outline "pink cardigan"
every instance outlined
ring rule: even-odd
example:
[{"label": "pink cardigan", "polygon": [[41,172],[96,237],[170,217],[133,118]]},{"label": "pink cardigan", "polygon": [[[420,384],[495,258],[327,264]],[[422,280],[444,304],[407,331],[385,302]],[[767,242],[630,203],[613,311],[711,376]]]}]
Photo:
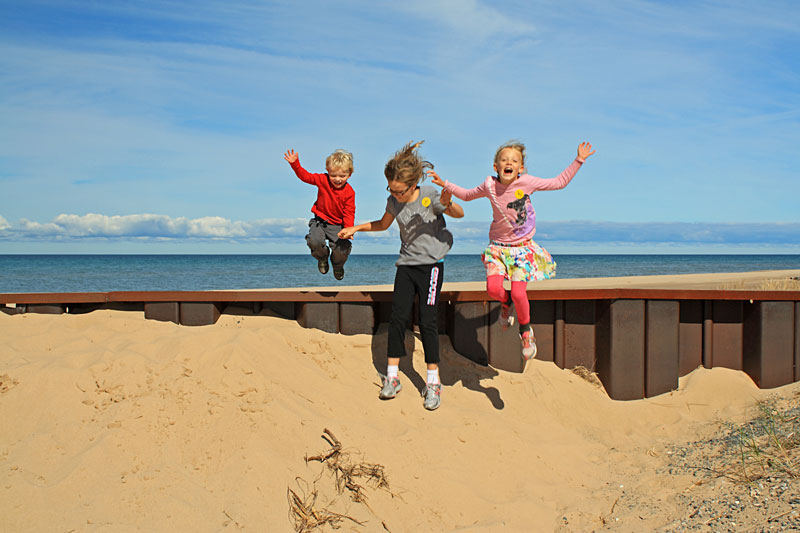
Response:
[{"label": "pink cardigan", "polygon": [[583,163],[583,159],[577,158],[555,178],[547,179],[524,174],[508,185],[503,185],[496,176],[490,176],[480,185],[471,189],[465,189],[446,180],[444,188],[461,200],[468,201],[482,197],[489,197],[493,210],[493,218],[489,232],[490,240],[508,244],[516,244],[532,238],[535,233],[535,214],[530,197],[534,191],[563,189],[572,179]]}]

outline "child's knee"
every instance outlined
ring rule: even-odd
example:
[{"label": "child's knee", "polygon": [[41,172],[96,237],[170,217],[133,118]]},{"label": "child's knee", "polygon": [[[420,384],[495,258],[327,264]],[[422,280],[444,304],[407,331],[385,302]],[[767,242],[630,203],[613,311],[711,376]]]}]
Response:
[{"label": "child's knee", "polygon": [[333,250],[342,253],[346,254],[350,252],[352,245],[351,241],[347,239],[338,239],[333,245]]},{"label": "child's knee", "polygon": [[340,239],[332,245],[331,255],[332,261],[337,262],[344,262],[348,257],[351,250],[352,245],[350,241],[345,239]]},{"label": "child's knee", "polygon": [[499,276],[487,278],[487,293],[489,297],[495,300],[503,301],[506,299],[505,290],[503,286],[503,278]]},{"label": "child's knee", "polygon": [[327,247],[326,240],[324,232],[320,231],[315,231],[311,230],[305,237],[308,245],[312,250],[318,249],[323,247]]}]

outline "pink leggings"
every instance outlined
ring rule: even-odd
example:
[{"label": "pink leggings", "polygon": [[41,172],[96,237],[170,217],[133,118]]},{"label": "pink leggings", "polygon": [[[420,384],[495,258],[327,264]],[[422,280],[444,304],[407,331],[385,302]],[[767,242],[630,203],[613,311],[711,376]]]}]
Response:
[{"label": "pink leggings", "polygon": [[[516,311],[519,324],[524,325],[530,323],[530,309],[527,297],[527,282],[523,281],[511,281],[511,286],[510,297],[514,304]],[[487,277],[487,292],[490,297],[503,303],[507,303],[509,298],[509,293],[503,287],[504,275],[491,275]]]}]

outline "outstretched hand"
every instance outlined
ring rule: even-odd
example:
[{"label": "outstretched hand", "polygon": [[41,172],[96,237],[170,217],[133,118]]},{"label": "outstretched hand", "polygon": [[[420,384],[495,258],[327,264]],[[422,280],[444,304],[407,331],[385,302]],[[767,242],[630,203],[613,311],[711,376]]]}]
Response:
[{"label": "outstretched hand", "polygon": [[596,152],[592,148],[591,144],[588,142],[581,142],[577,150],[578,159],[579,158],[584,160]]},{"label": "outstretched hand", "polygon": [[292,149],[289,149],[284,155],[284,159],[291,164],[298,160],[299,156],[299,154]]},{"label": "outstretched hand", "polygon": [[441,179],[439,175],[433,170],[428,170],[427,173],[428,177],[431,178],[432,183],[441,187],[444,187],[445,183],[445,181]]},{"label": "outstretched hand", "polygon": [[354,234],[356,233],[356,231],[355,227],[346,227],[348,228],[344,228],[337,233],[338,237],[342,239],[352,239]]},{"label": "outstretched hand", "polygon": [[440,202],[442,205],[449,206],[451,203],[452,197],[452,193],[445,189],[443,189],[440,195]]}]

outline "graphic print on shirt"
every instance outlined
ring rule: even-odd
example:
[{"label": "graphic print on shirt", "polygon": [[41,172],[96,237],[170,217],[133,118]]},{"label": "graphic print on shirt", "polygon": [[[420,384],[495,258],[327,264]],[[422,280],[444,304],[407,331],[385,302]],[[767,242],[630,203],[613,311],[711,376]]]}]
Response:
[{"label": "graphic print on shirt", "polygon": [[520,198],[509,203],[505,206],[509,209],[513,209],[516,213],[516,220],[512,223],[513,227],[513,231],[515,235],[526,235],[532,232],[535,225],[535,214],[528,194],[525,194]]},{"label": "graphic print on shirt", "polygon": [[[413,245],[413,241],[420,235],[435,232],[433,228],[437,223],[437,218],[432,208],[420,206],[421,202],[414,202],[403,205],[397,216],[398,223],[404,227],[403,231],[404,235],[401,241],[401,248],[407,248]],[[428,206],[430,206],[430,199],[428,199]]]}]

